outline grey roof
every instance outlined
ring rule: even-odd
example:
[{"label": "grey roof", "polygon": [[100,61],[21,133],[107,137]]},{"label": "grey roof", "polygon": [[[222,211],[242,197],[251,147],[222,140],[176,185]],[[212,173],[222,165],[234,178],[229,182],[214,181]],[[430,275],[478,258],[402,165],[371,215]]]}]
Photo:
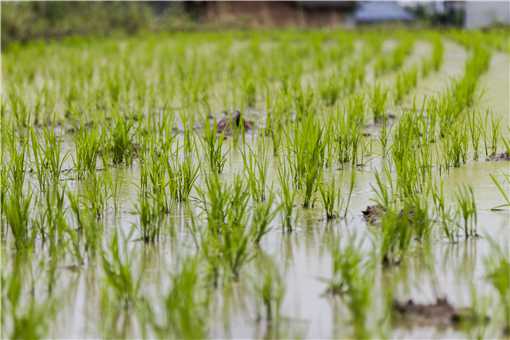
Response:
[{"label": "grey roof", "polygon": [[359,6],[355,12],[355,17],[356,21],[361,22],[372,22],[395,21],[409,21],[414,19],[414,16],[408,12],[395,2],[387,1],[383,1],[381,2],[359,2]]}]

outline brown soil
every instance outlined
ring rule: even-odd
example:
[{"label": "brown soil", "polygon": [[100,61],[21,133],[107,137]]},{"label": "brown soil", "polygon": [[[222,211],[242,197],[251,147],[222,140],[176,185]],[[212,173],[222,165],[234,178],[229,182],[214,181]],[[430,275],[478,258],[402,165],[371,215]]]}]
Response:
[{"label": "brown soil", "polygon": [[238,128],[242,126],[244,129],[244,131],[250,131],[253,127],[253,122],[248,120],[244,119],[240,111],[236,110],[234,113],[223,118],[218,122],[217,127],[217,133],[223,133],[226,135],[232,134],[233,126]]},{"label": "brown soil", "polygon": [[502,152],[504,153],[497,154],[493,154],[489,156],[486,160],[489,161],[510,161],[510,153],[508,152]]},{"label": "brown soil", "polygon": [[370,205],[364,210],[362,210],[363,217],[366,222],[372,225],[380,225],[383,214],[384,215],[385,211],[383,207],[379,205]]},{"label": "brown soil", "polygon": [[462,309],[458,309],[454,307],[448,302],[446,298],[438,298],[434,304],[417,304],[411,299],[405,303],[401,303],[397,301],[394,302],[393,309],[400,318],[404,322],[411,326],[419,326],[423,327],[430,326],[444,327],[461,325],[461,323],[472,324],[488,321],[488,317],[476,315],[476,314],[473,310],[468,308]]}]

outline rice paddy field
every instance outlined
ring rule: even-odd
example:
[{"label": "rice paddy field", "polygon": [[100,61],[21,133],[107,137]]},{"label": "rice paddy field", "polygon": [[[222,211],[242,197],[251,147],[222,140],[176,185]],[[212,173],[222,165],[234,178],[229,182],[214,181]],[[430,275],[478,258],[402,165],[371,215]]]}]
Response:
[{"label": "rice paddy field", "polygon": [[2,53],[1,147],[1,338],[430,338],[504,338],[510,335],[510,43],[508,31],[456,31],[369,29],[353,31],[274,30],[235,32],[153,34],[122,38],[74,38],[12,46]]}]

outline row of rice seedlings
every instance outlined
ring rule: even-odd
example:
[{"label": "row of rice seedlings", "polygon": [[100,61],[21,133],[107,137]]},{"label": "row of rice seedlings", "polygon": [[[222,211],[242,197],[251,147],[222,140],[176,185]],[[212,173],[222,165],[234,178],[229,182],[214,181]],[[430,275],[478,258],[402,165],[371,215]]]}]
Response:
[{"label": "row of rice seedlings", "polygon": [[406,57],[408,57],[411,52],[414,45],[414,40],[411,36],[406,36],[401,38],[397,46],[388,54],[383,55],[379,57],[376,61],[374,65],[374,71],[376,76],[379,76],[389,71],[395,71],[402,67]]},{"label": "row of rice seedlings", "polygon": [[395,94],[394,99],[396,105],[400,104],[405,96],[408,95],[411,90],[416,87],[418,80],[418,70],[416,66],[414,66],[407,70],[402,71],[397,74],[394,87],[395,89]]},{"label": "row of rice seedlings", "polygon": [[443,63],[444,53],[444,48],[442,40],[439,35],[435,35],[431,37],[432,49],[432,53],[431,57],[423,60],[421,64],[421,74],[424,78],[428,76],[431,71],[437,72],[441,67]]},{"label": "row of rice seedlings", "polygon": [[373,87],[370,99],[370,104],[372,112],[374,118],[374,122],[379,122],[387,118],[386,106],[388,101],[389,89],[380,84],[377,84]]},{"label": "row of rice seedlings", "polygon": [[296,198],[296,191],[293,183],[291,171],[289,163],[285,159],[278,162],[277,169],[277,176],[280,190],[279,194],[281,205],[282,226],[285,230],[290,232],[293,228],[293,214]]}]

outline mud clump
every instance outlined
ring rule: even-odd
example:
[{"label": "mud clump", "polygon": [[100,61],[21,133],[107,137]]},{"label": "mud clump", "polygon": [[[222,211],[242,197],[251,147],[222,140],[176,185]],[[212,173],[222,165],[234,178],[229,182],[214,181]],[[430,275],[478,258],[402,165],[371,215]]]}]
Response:
[{"label": "mud clump", "polygon": [[484,322],[489,322],[489,317],[477,315],[472,309],[468,308],[457,309],[450,304],[446,298],[438,298],[434,304],[417,304],[411,299],[404,303],[402,303],[395,301],[393,305],[394,312],[396,313],[400,320],[411,326],[417,326],[422,327],[433,326],[440,327],[459,326],[462,324],[472,324]]},{"label": "mud clump", "polygon": [[381,224],[382,218],[385,212],[385,209],[380,205],[368,205],[365,210],[362,210],[363,218],[366,222],[372,225],[376,225],[376,226]]},{"label": "mud clump", "polygon": [[499,154],[497,154],[495,153],[486,158],[486,161],[510,161],[510,153],[508,152],[503,152]]},{"label": "mud clump", "polygon": [[236,110],[232,115],[222,118],[217,124],[216,131],[218,133],[222,133],[226,135],[231,135],[234,128],[238,128],[242,127],[246,131],[250,131],[253,127],[253,122],[245,119],[242,115],[240,111]]}]

